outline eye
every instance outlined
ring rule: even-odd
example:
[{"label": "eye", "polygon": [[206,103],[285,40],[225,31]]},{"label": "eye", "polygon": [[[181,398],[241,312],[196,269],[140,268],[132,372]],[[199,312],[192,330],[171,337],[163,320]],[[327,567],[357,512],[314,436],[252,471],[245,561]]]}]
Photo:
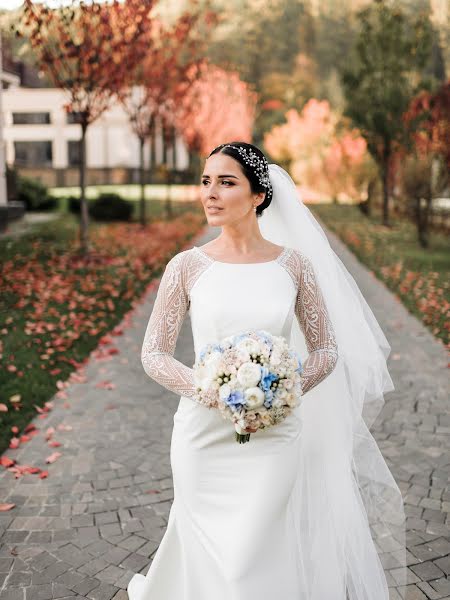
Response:
[{"label": "eye", "polygon": [[[226,183],[228,185],[233,186],[234,184],[234,183],[228,180],[222,180],[222,183]],[[205,179],[206,180],[202,180],[202,185],[209,183],[209,181]]]}]

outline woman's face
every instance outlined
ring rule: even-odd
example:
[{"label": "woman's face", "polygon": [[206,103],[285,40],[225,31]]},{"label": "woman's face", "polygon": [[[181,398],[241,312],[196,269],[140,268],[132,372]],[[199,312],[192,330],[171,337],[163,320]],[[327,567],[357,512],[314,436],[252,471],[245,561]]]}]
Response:
[{"label": "woman's face", "polygon": [[[213,226],[217,226],[230,223],[234,221],[240,221],[244,218],[255,213],[253,206],[261,203],[264,197],[264,192],[257,194],[251,192],[250,183],[242,171],[240,164],[231,157],[221,153],[217,153],[206,159],[200,184],[201,194],[201,200],[208,222]],[[212,206],[220,208],[218,210],[209,210]]]}]

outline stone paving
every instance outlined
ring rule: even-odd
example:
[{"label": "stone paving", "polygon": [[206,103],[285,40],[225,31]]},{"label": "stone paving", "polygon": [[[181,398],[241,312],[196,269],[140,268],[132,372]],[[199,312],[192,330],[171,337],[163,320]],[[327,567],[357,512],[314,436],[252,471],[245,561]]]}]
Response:
[{"label": "stone paving", "polygon": [[[4,468],[0,472],[0,501],[16,503],[16,508],[0,514],[0,600],[128,600],[125,587],[134,572],[146,574],[165,530],[173,493],[169,455],[173,418],[179,398],[148,378],[140,363],[140,349],[155,295],[155,290],[148,292],[133,312],[124,319],[124,335],[113,338],[119,352],[104,362],[91,358],[85,369],[86,381],[72,384],[67,390],[67,400],[54,398],[54,408],[43,421],[37,417],[33,423],[43,431],[17,450],[9,450],[4,454],[22,463],[49,469],[49,477],[42,480],[30,473],[18,479]],[[392,347],[389,365],[396,390],[386,395],[386,403],[372,431],[404,495],[408,519],[408,584],[405,589],[392,588],[391,600],[450,600],[450,443],[449,384],[446,353],[443,347],[368,270],[364,268],[333,234],[329,233],[330,242],[354,277],[375,313]],[[189,320],[187,316],[180,333],[175,356],[188,365],[194,360]],[[61,442],[61,456],[52,464],[46,465],[45,458],[54,451],[47,444],[44,433],[49,426],[55,427],[54,438]],[[201,245],[215,236],[210,229],[191,244]],[[59,424],[72,426],[70,431],[58,431]],[[116,385],[101,387],[105,381]]]}]

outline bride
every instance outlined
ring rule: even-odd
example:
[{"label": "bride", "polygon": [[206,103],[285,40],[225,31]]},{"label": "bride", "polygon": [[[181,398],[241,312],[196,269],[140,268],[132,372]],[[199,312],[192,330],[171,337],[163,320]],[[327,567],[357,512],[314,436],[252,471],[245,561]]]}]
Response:
[{"label": "bride", "polygon": [[[166,531],[146,576],[135,573],[128,585],[129,600],[389,600],[389,586],[406,585],[405,518],[402,495],[369,429],[383,406],[385,392],[395,389],[385,363],[391,349],[371,310],[348,271],[331,248],[320,225],[300,199],[297,188],[287,172],[275,164],[269,164],[260,149],[250,143],[234,142],[217,146],[206,159],[201,182],[201,200],[209,225],[222,228],[219,236],[208,244],[179,252],[166,265],[145,334],[141,359],[148,376],[181,397],[174,418],[170,455],[175,493]],[[252,433],[250,443],[236,444],[232,424],[198,397],[192,369],[173,357],[177,338],[187,311],[190,317],[196,358],[204,345],[254,327],[284,336],[302,359],[300,403],[283,422]]]}]

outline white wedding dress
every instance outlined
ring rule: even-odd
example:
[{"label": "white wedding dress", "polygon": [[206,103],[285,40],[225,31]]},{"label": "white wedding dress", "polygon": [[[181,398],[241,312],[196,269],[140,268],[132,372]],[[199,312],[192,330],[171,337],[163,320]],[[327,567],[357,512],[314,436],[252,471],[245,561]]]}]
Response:
[{"label": "white wedding dress", "polygon": [[[235,264],[217,261],[196,246],[177,254],[167,263],[148,324],[142,349],[142,363],[149,376],[171,391],[181,395],[174,422],[170,453],[174,487],[174,500],[170,511],[167,529],[146,576],[137,573],[130,581],[127,590],[130,600],[343,600],[386,600],[389,596],[385,577],[351,473],[350,465],[342,465],[334,454],[332,439],[329,448],[317,448],[317,469],[309,473],[302,472],[300,441],[303,435],[314,439],[314,432],[302,430],[302,410],[312,410],[324,394],[329,394],[339,351],[332,326],[310,260],[297,250],[285,246],[276,259],[268,262]],[[305,340],[302,380],[302,402],[282,423],[251,434],[249,443],[237,444],[232,424],[221,417],[218,411],[200,404],[194,399],[195,389],[192,369],[174,358],[176,342],[186,311],[190,316],[196,357],[204,345],[250,328],[262,329],[289,339],[293,319],[298,319]],[[307,514],[299,514],[303,487],[308,486],[324,509],[322,522],[311,523]],[[354,555],[347,570],[338,549],[343,539]],[[332,469],[340,491],[323,486],[322,474]],[[342,531],[330,531],[330,514],[337,511]],[[355,550],[351,544],[356,540],[360,547]],[[334,398],[332,403],[338,406],[339,398]]]}]

